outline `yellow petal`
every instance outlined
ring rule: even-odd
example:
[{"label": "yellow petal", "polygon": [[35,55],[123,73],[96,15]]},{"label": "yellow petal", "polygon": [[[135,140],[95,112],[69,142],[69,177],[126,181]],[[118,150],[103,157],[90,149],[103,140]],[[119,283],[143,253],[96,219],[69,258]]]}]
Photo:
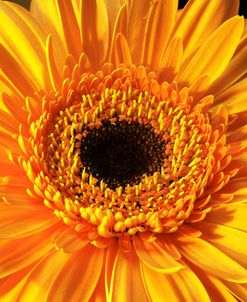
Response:
[{"label": "yellow petal", "polygon": [[143,45],[144,41],[143,41],[148,12],[149,12],[150,6],[150,1],[148,0],[136,0],[130,2],[129,12],[128,27],[129,29],[127,38],[130,49],[131,55],[136,65],[141,64],[141,60]]},{"label": "yellow petal", "polygon": [[185,67],[185,69],[178,74],[177,80],[181,82],[190,84],[203,74],[209,74],[212,82],[219,77],[229,62],[236,48],[241,36],[243,29],[243,18],[237,16],[230,19],[224,23],[206,40],[202,46],[193,57],[189,63]]},{"label": "yellow petal", "polygon": [[200,281],[194,273],[188,268],[173,274],[169,275],[159,273],[152,270],[144,264],[141,264],[142,271],[144,280],[145,280],[145,285],[149,294],[151,301],[161,301],[184,302],[184,301],[193,302],[197,301],[204,302],[209,302],[210,300],[205,289]]},{"label": "yellow petal", "polygon": [[179,38],[174,38],[171,42],[170,44],[162,55],[159,64],[159,68],[163,69],[162,70],[162,81],[172,82],[175,76],[179,70],[182,62],[183,52],[183,47],[182,40]]},{"label": "yellow petal", "polygon": [[73,55],[74,57],[78,59],[81,53],[80,33],[79,28],[79,27],[73,7],[72,2],[70,1],[57,0],[57,6],[62,26],[63,30],[68,53]]},{"label": "yellow petal", "polygon": [[95,69],[99,68],[104,61],[107,53],[109,38],[109,28],[108,17],[106,8],[105,4],[103,0],[93,0],[89,1],[85,0],[82,0],[80,10],[81,16],[80,23],[80,27],[82,43],[82,49],[87,55],[92,65]]},{"label": "yellow petal", "polygon": [[19,297],[18,301],[29,302],[38,301],[47,295],[50,285],[56,276],[58,272],[62,265],[66,262],[69,257],[69,255],[60,250],[61,251],[55,251],[51,254],[50,254],[41,261],[35,267],[28,275],[22,288],[21,292],[19,293]]},{"label": "yellow petal", "polygon": [[116,66],[120,65],[122,63],[126,65],[124,66],[130,66],[132,63],[132,61],[129,49],[128,43],[125,37],[120,33],[118,33],[117,37],[116,35],[115,46],[115,59],[113,60],[113,64],[114,62]]},{"label": "yellow petal", "polygon": [[242,204],[236,203],[238,204],[229,204],[216,207],[213,207],[211,212],[207,214],[207,218],[206,221],[218,224],[226,225],[227,226],[241,230],[246,231],[247,227],[247,221],[246,217],[247,213],[247,204]]},{"label": "yellow petal", "polygon": [[3,239],[23,237],[29,235],[42,231],[49,228],[54,224],[58,222],[57,218],[52,213],[52,212],[43,207],[33,206],[34,207],[28,206],[0,206],[0,238]]},{"label": "yellow petal", "polygon": [[243,79],[222,92],[215,97],[215,104],[219,104],[220,103],[224,105],[227,109],[229,114],[233,114],[239,112],[247,110],[247,101],[246,103],[247,95],[246,89],[247,83],[247,79]]},{"label": "yellow petal", "polygon": [[57,236],[54,243],[57,249],[62,249],[67,253],[72,253],[76,252],[81,249],[88,245],[89,241],[87,237],[79,236],[79,235],[73,228],[68,228],[70,227],[67,228]]},{"label": "yellow petal", "polygon": [[[51,33],[54,45],[55,57],[59,59],[56,61],[59,70],[62,71],[62,70],[67,54],[65,39],[58,9],[56,2],[56,0],[46,0],[42,1],[38,0],[32,0],[30,8],[31,14],[33,14],[36,19],[39,22],[46,33],[46,37]],[[63,64],[59,64],[60,61]],[[46,8],[49,7],[49,9]]]},{"label": "yellow petal", "polygon": [[202,231],[204,236],[209,242],[220,250],[225,253],[237,262],[247,268],[246,246],[247,238],[247,233],[239,230],[222,225],[213,223],[201,222],[197,228]]},{"label": "yellow petal", "polygon": [[238,13],[239,1],[237,0],[228,0],[230,1],[221,0],[214,1],[202,0],[198,1],[194,0],[190,0],[182,11],[174,27],[174,30],[170,37],[179,37],[182,39],[184,47],[184,59],[191,55],[209,36],[213,31],[219,27],[221,23],[232,17]]},{"label": "yellow petal", "polygon": [[171,0],[164,0],[162,1],[157,1],[153,3],[150,10],[148,14],[147,21],[145,29],[142,56],[142,64],[153,67],[153,68],[157,67],[160,60],[161,56],[165,49],[169,36],[174,24],[178,5],[178,0],[169,1]]},{"label": "yellow petal", "polygon": [[[108,300],[114,302],[142,301],[149,301],[146,292],[142,278],[140,270],[140,265],[139,260],[137,256],[133,250],[129,252],[125,253],[119,249],[115,256],[115,259],[109,259],[110,255],[113,255],[111,251],[108,251],[107,262],[107,269],[111,277],[109,282],[108,280],[108,286],[109,290],[108,295]],[[114,248],[113,246],[108,249]],[[110,264],[109,260],[113,263]]]},{"label": "yellow petal", "polygon": [[210,89],[210,93],[217,95],[223,90],[224,90],[229,87],[235,82],[241,78],[246,72],[247,66],[246,62],[247,52],[247,35],[245,35],[241,40],[230,62],[227,67],[219,78],[211,85]]},{"label": "yellow petal", "polygon": [[225,284],[229,291],[235,295],[240,301],[244,302],[246,301],[247,293],[247,284],[241,284],[231,283],[226,281],[222,282]]},{"label": "yellow petal", "polygon": [[77,302],[89,300],[97,284],[102,269],[104,250],[100,249],[90,246],[79,252],[75,253],[64,263],[55,279],[52,283],[48,294],[47,301],[51,302],[64,301],[73,301]]},{"label": "yellow petal", "polygon": [[181,264],[176,261],[163,249],[155,242],[150,243],[144,239],[140,238],[136,235],[134,238],[134,246],[137,254],[141,261],[146,265],[152,269],[158,272],[169,274],[174,273],[182,269],[183,267]]},{"label": "yellow petal", "polygon": [[[3,1],[0,1],[0,17],[1,21],[0,26],[0,30],[1,34],[0,39],[0,43],[11,52],[11,54],[26,70],[26,72],[35,84],[37,90],[42,89],[47,90],[51,90],[51,84],[47,76],[47,71],[45,61],[45,41],[41,41],[41,39],[44,34],[35,33],[35,27],[32,24],[36,22],[28,12],[24,18],[24,14],[17,11],[17,9]],[[36,28],[38,28],[37,23]]]},{"label": "yellow petal", "polygon": [[10,54],[6,48],[4,48],[0,43],[0,58],[1,56],[0,64],[1,72],[3,72],[5,76],[18,90],[21,94],[25,95],[33,95],[34,91],[38,90],[33,82],[29,77],[29,76],[21,64]]},{"label": "yellow petal", "polygon": [[[225,254],[204,240],[199,238],[191,237],[188,236],[175,239],[177,243],[180,251],[185,257],[197,266],[204,270],[209,272],[213,275],[222,279],[227,280],[233,282],[242,283],[247,282],[247,271],[240,265]],[[217,262],[217,266],[215,265]]]},{"label": "yellow petal", "polygon": [[51,82],[54,90],[59,90],[59,88],[61,88],[62,83],[62,79],[61,74],[57,68],[56,61],[54,53],[53,43],[52,42],[52,38],[50,34],[47,39],[46,48],[46,53],[48,69]]},{"label": "yellow petal", "polygon": [[24,268],[40,259],[45,255],[49,253],[54,247],[51,241],[52,230],[49,230],[30,236],[8,241],[2,241],[0,248],[0,278],[10,275]]}]

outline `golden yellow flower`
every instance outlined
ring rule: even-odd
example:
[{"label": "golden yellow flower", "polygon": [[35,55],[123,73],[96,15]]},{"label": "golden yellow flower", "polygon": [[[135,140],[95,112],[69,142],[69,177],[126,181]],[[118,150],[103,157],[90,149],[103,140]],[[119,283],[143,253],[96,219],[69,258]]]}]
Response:
[{"label": "golden yellow flower", "polygon": [[244,18],[237,16],[239,0],[190,0],[182,12],[178,12],[176,0],[32,0],[30,13],[15,4],[0,0],[0,79],[1,99],[0,122],[0,302],[49,302],[114,301],[118,302],[175,301],[247,301],[246,247],[247,147],[247,35],[244,29]]}]

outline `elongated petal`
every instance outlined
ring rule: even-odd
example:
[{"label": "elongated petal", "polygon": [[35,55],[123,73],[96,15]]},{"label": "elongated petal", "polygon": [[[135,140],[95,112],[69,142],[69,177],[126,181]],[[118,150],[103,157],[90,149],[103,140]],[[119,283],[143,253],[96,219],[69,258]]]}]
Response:
[{"label": "elongated petal", "polygon": [[128,28],[132,29],[128,31],[128,34],[127,39],[130,46],[130,49],[131,55],[135,64],[141,64],[142,54],[142,52],[144,40],[143,41],[147,17],[150,7],[150,1],[148,0],[138,0],[134,1],[131,1],[131,4],[129,10]]},{"label": "elongated petal", "polygon": [[216,247],[236,261],[245,267],[247,267],[246,248],[247,237],[247,233],[239,230],[222,225],[210,223],[202,222],[196,227],[203,232],[204,237],[208,241],[214,246]]},{"label": "elongated petal", "polygon": [[136,236],[134,239],[134,245],[138,256],[143,263],[152,269],[158,272],[169,274],[174,273],[182,269],[183,267],[181,264],[176,261],[163,249],[156,243],[154,242],[150,243],[146,241],[141,239]]},{"label": "elongated petal", "polygon": [[28,274],[24,284],[21,291],[18,296],[20,301],[31,302],[35,301],[39,301],[40,297],[43,297],[47,295],[49,290],[50,285],[53,281],[58,273],[61,267],[69,259],[69,255],[60,250],[61,251],[55,251],[47,256],[42,261],[38,263],[32,271]]},{"label": "elongated petal", "polygon": [[234,228],[241,230],[246,231],[247,227],[247,222],[246,218],[247,212],[247,204],[240,204],[236,203],[238,204],[232,204],[224,205],[216,207],[213,207],[212,211],[207,215],[207,221],[228,226]]},{"label": "elongated petal", "polygon": [[247,83],[247,79],[243,79],[230,87],[218,95],[215,99],[215,104],[217,104],[222,103],[227,109],[229,113],[229,114],[233,114],[239,112],[247,110],[247,101],[246,103],[247,95],[246,89]]},{"label": "elongated petal", "polygon": [[217,95],[222,91],[229,87],[230,88],[232,84],[236,82],[246,73],[247,65],[246,61],[247,53],[247,35],[245,35],[241,40],[232,59],[227,67],[220,77],[211,85],[210,89],[210,93]]},{"label": "elongated petal", "polygon": [[89,1],[85,0],[81,0],[81,4],[80,11],[81,15],[80,22],[80,27],[82,43],[82,47],[83,51],[87,54],[90,61],[94,68],[95,69],[99,68],[103,63],[107,53],[109,37],[109,28],[108,17],[106,8],[105,4],[103,0],[95,0]]},{"label": "elongated petal", "polygon": [[119,33],[116,38],[115,45],[115,60],[113,60],[113,61],[117,67],[119,65],[122,63],[126,65],[124,66],[130,66],[132,63],[131,55],[129,49],[128,43],[125,37],[120,33]]},{"label": "elongated petal", "polygon": [[[178,238],[177,242],[179,246],[179,249],[183,255],[193,263],[203,269],[220,278],[233,282],[242,283],[247,282],[247,271],[241,266],[236,262],[219,250],[204,240],[203,239],[190,237],[186,237]],[[217,262],[217,266],[215,265]]]},{"label": "elongated petal", "polygon": [[57,6],[62,26],[68,53],[72,54],[75,58],[79,58],[81,51],[80,34],[79,27],[74,10],[72,4],[72,2],[70,1],[57,0]]},{"label": "elongated petal", "polygon": [[58,222],[58,220],[52,212],[43,207],[33,206],[34,207],[28,206],[1,206],[0,209],[1,213],[0,218],[0,238],[2,239],[23,237],[29,235],[42,231],[50,227],[54,224]]},{"label": "elongated petal", "polygon": [[1,1],[0,4],[0,20],[1,18],[0,29],[1,34],[0,37],[0,43],[11,52],[11,55],[20,63],[25,66],[26,72],[30,77],[35,84],[38,90],[42,89],[47,90],[51,89],[51,84],[49,80],[45,75],[47,71],[45,61],[45,41],[42,42],[41,39],[42,35],[36,34],[32,25],[35,22],[31,15],[26,14],[26,18],[30,18],[30,23],[26,23],[24,19],[20,15],[17,10],[6,4],[5,2]]},{"label": "elongated petal", "polygon": [[59,234],[55,241],[55,245],[58,249],[62,249],[67,253],[72,253],[76,252],[81,249],[85,247],[89,242],[88,238],[81,236],[79,236],[77,232],[72,228],[67,228],[60,234]]},{"label": "elongated petal", "polygon": [[[90,246],[87,247],[87,248],[77,253],[74,253],[63,265],[54,281],[51,285],[48,296],[48,302],[67,301],[73,301],[75,302],[88,301],[92,294],[95,288],[99,278],[101,272],[103,261],[104,250],[100,249]],[[90,276],[90,278],[84,277],[86,276]]]},{"label": "elongated petal", "polygon": [[[67,56],[66,44],[61,21],[57,5],[56,0],[47,0],[43,1],[35,0],[31,1],[30,11],[34,16],[40,23],[45,31],[47,36],[51,33],[54,44],[55,58],[59,58],[56,62],[59,70],[62,71],[63,65]],[[64,62],[61,66],[59,62]],[[46,8],[49,7],[49,9]]]},{"label": "elongated petal", "polygon": [[199,77],[204,74],[208,73],[213,81],[220,76],[220,75],[226,67],[230,60],[236,48],[242,34],[243,28],[243,19],[237,16],[228,20],[223,24],[209,37],[191,60],[186,66],[184,70],[179,74],[177,79],[181,82],[190,84]]},{"label": "elongated petal", "polygon": [[202,0],[199,1],[195,0],[190,0],[186,6],[181,13],[174,27],[174,30],[171,37],[179,37],[182,39],[184,47],[184,60],[195,51],[194,50],[200,46],[209,36],[213,31],[219,27],[221,23],[232,17],[238,13],[239,1],[237,0],[231,0],[227,1],[223,0],[214,1]]},{"label": "elongated petal", "polygon": [[164,0],[160,1],[154,2],[152,6],[148,15],[144,36],[144,40],[142,56],[142,64],[155,68],[158,64],[162,54],[164,51],[172,28],[174,24],[177,10],[178,2],[177,0],[169,1],[171,0]]},{"label": "elongated petal", "polygon": [[[111,251],[108,251],[108,255],[106,264],[109,271],[109,273],[111,268],[111,277],[108,282],[108,286],[109,290],[108,297],[109,301],[116,302],[141,301],[148,301],[148,299],[144,286],[140,270],[140,264],[139,260],[137,256],[133,250],[127,253],[120,250],[116,253],[115,259],[109,259],[110,255],[112,255]],[[113,246],[108,249],[114,248]],[[109,263],[112,262],[112,264]]]},{"label": "elongated petal", "polygon": [[183,47],[182,40],[179,38],[174,38],[171,42],[170,44],[162,55],[159,64],[159,68],[163,69],[162,70],[162,81],[164,80],[168,82],[172,82],[172,81],[179,70],[182,62],[183,52]]},{"label": "elongated petal", "polygon": [[2,278],[20,270],[40,259],[44,255],[50,252],[54,248],[52,244],[51,239],[52,230],[48,230],[37,234],[22,238],[13,240],[7,241],[2,242],[0,248],[0,277]]},{"label": "elongated petal", "polygon": [[167,301],[181,302],[186,301],[193,302],[198,301],[209,302],[210,300],[205,289],[200,281],[194,273],[188,268],[176,273],[169,275],[159,273],[154,271],[145,265],[141,264],[143,276],[147,290],[152,301],[160,301],[161,297],[167,299]]}]

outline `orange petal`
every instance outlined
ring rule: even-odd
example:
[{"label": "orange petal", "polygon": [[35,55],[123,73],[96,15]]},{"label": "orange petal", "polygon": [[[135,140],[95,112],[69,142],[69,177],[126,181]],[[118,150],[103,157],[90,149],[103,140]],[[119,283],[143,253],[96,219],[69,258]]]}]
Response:
[{"label": "orange petal", "polygon": [[152,269],[158,272],[168,274],[174,273],[182,269],[183,267],[181,264],[176,261],[163,249],[155,242],[150,243],[144,239],[140,238],[137,236],[135,236],[133,241],[136,252],[140,260],[146,265]]},{"label": "orange petal", "polygon": [[230,292],[238,298],[241,302],[245,302],[246,301],[247,293],[247,284],[241,284],[231,283],[226,281],[222,282],[224,283]]},{"label": "orange petal", "polygon": [[22,289],[19,295],[18,301],[22,301],[29,302],[38,301],[46,296],[49,290],[50,284],[52,283],[61,267],[68,259],[69,255],[60,250],[61,251],[55,251],[43,259],[35,267],[27,276],[25,283],[22,287]]},{"label": "orange petal", "polygon": [[52,283],[49,291],[47,299],[49,302],[66,301],[73,301],[77,302],[89,300],[97,284],[102,269],[104,250],[93,247],[89,245],[88,247],[74,254],[64,263],[55,279]]},{"label": "orange petal", "polygon": [[[32,17],[30,13],[26,12],[23,13],[23,9],[16,6],[10,5],[6,2],[0,1],[0,17],[1,21],[0,26],[1,35],[0,42],[22,66],[24,66],[26,70],[26,74],[30,77],[33,83],[35,83],[36,90],[42,89],[47,90],[51,90],[51,84],[48,77],[46,76],[47,72],[45,61],[45,41],[41,39],[45,36],[41,29],[38,25],[36,20]],[[39,31],[36,34],[35,30]]]},{"label": "orange petal", "polygon": [[[108,283],[108,297],[109,301],[116,302],[141,301],[149,301],[144,286],[140,270],[140,265],[139,260],[137,256],[133,250],[127,253],[125,253],[119,249],[114,259],[109,259],[109,255],[113,255],[109,249],[106,263],[108,272],[109,272],[111,277]],[[115,249],[114,245],[113,247],[108,248],[111,249]]]},{"label": "orange petal", "polygon": [[213,245],[223,252],[229,256],[237,262],[247,268],[246,246],[247,238],[247,233],[233,228],[218,224],[202,222],[196,227],[203,232],[203,236]]},{"label": "orange petal", "polygon": [[165,0],[161,1],[154,1],[148,14],[145,30],[142,55],[142,64],[153,67],[153,68],[157,67],[160,60],[161,56],[165,49],[171,31],[175,22],[176,12],[177,14],[178,0],[169,1],[171,0]]},{"label": "orange petal", "polygon": [[[30,8],[31,13],[41,25],[47,35],[51,34],[53,39],[55,56],[57,65],[59,70],[62,71],[62,70],[67,54],[65,39],[58,9],[56,0],[45,0],[41,2],[40,0],[32,0]],[[46,8],[49,7],[49,9]]]},{"label": "orange petal", "polygon": [[43,207],[36,206],[30,207],[32,206],[0,206],[0,239],[6,239],[22,237],[36,233],[47,229],[58,222],[58,220],[52,212]]},{"label": "orange petal", "polygon": [[116,66],[120,65],[122,63],[126,65],[124,66],[130,66],[132,63],[132,61],[129,49],[128,43],[125,37],[120,33],[118,33],[116,37],[115,44],[115,57],[113,60],[113,64],[114,62]]},{"label": "orange petal", "polygon": [[183,47],[182,40],[179,38],[174,38],[171,42],[170,44],[162,55],[159,64],[159,68],[163,69],[162,70],[162,81],[172,82],[175,76],[179,70],[181,65],[183,54]]},{"label": "orange petal", "polygon": [[247,221],[246,217],[247,213],[247,204],[233,203],[234,204],[229,204],[216,207],[213,207],[210,213],[207,214],[206,222],[211,222],[216,224],[220,224],[234,228],[244,231],[246,231],[247,227]]},{"label": "orange petal", "polygon": [[221,23],[234,16],[238,14],[239,2],[238,0],[231,0],[227,1],[223,0],[212,1],[204,0],[198,1],[189,1],[188,3],[182,11],[174,27],[174,30],[171,37],[179,37],[182,39],[184,47],[184,59],[185,59],[192,54],[194,50],[198,48],[210,35],[213,31],[219,27]]},{"label": "orange petal", "polygon": [[74,57],[78,59],[81,53],[80,36],[80,32],[79,27],[73,7],[72,2],[70,1],[57,0],[56,2],[64,34],[65,41],[68,53],[73,55]]},{"label": "orange petal", "polygon": [[[219,78],[211,85],[210,89],[210,93],[217,95],[227,88],[230,88],[232,84],[239,80],[246,72],[247,67],[246,63],[247,51],[247,35],[245,35],[241,40],[230,62],[227,67]],[[246,18],[245,21],[246,23]]]},{"label": "orange petal", "polygon": [[141,264],[142,271],[143,277],[145,281],[145,285],[149,294],[151,301],[164,301],[164,299],[168,301],[177,302],[193,302],[197,301],[204,302],[210,302],[210,300],[205,289],[200,281],[194,273],[188,268],[173,274],[169,275],[159,273],[152,270],[144,264]]},{"label": "orange petal", "polygon": [[129,29],[127,38],[130,49],[131,55],[133,59],[133,62],[138,65],[141,64],[141,60],[143,45],[144,41],[143,40],[147,18],[148,13],[150,9],[150,0],[136,0],[130,2],[129,12],[128,27]]},{"label": "orange petal", "polygon": [[[197,266],[204,270],[209,272],[213,275],[225,280],[233,282],[242,283],[247,282],[247,271],[240,265],[225,254],[204,240],[197,238],[187,236],[189,237],[181,237],[176,239],[177,244],[180,251],[185,257]],[[217,262],[217,266],[215,265]]]},{"label": "orange petal", "polygon": [[85,236],[79,236],[79,234],[72,228],[66,228],[62,233],[58,235],[58,236],[55,240],[55,245],[58,249],[62,249],[67,253],[72,253],[76,252],[81,249],[85,247],[89,243],[89,239]]},{"label": "orange petal", "polygon": [[51,236],[54,229],[50,229],[46,231],[41,233],[18,239],[6,241],[1,242],[0,251],[0,278],[10,275],[24,268],[40,259],[45,255],[49,253],[54,247],[51,241]]},{"label": "orange petal", "polygon": [[223,71],[229,62],[236,48],[242,33],[243,29],[243,18],[238,16],[230,19],[224,23],[206,40],[202,46],[193,57],[190,62],[186,65],[184,70],[179,73],[177,79],[178,81],[190,84],[203,74],[209,74],[211,78],[211,81],[214,81]]},{"label": "orange petal", "polygon": [[247,96],[246,88],[247,84],[247,79],[244,79],[239,82],[233,85],[227,89],[225,90],[216,97],[215,98],[215,104],[219,104],[220,103],[224,105],[227,109],[229,114],[233,114],[239,112],[247,110],[247,104],[246,100]]},{"label": "orange petal", "polygon": [[104,61],[107,53],[109,35],[108,20],[107,10],[105,5],[104,0],[93,0],[89,1],[85,0],[82,0],[80,10],[81,16],[80,21],[80,25],[82,45],[82,49],[87,55],[92,65],[95,69],[99,68]]}]

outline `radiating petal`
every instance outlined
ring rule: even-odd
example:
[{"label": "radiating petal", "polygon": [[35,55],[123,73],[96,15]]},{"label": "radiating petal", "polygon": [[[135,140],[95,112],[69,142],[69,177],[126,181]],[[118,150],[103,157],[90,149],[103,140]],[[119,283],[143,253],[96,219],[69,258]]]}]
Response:
[{"label": "radiating petal", "polygon": [[209,36],[214,30],[218,28],[221,23],[232,17],[238,13],[239,4],[239,0],[228,0],[230,1],[220,0],[214,1],[202,0],[198,1],[194,0],[190,0],[181,13],[174,27],[174,30],[171,37],[179,37],[182,39],[184,47],[184,60],[195,51]]},{"label": "radiating petal", "polygon": [[144,35],[147,18],[148,13],[150,9],[150,1],[148,0],[134,0],[136,1],[131,1],[131,6],[130,4],[129,10],[128,27],[129,29],[127,38],[130,49],[131,55],[136,65],[141,64],[142,52],[144,40]]},{"label": "radiating petal", "polygon": [[81,249],[85,247],[89,243],[89,239],[85,236],[84,237],[79,234],[72,228],[67,227],[64,231],[59,234],[54,243],[55,245],[58,249],[62,249],[67,253],[72,253],[76,252]]},{"label": "radiating petal", "polygon": [[27,302],[40,301],[41,297],[45,297],[48,293],[50,285],[53,281],[58,273],[62,265],[66,262],[69,257],[69,255],[60,250],[61,251],[55,251],[45,257],[34,268],[27,276],[27,277],[21,291],[18,296],[18,301],[23,302]]},{"label": "radiating petal", "polygon": [[3,239],[23,237],[29,235],[42,231],[49,228],[54,224],[58,222],[58,220],[52,212],[45,208],[40,206],[0,206],[0,213],[1,211],[0,220],[0,238]]},{"label": "radiating petal", "polygon": [[205,220],[213,223],[225,225],[234,228],[241,230],[246,231],[247,227],[247,221],[246,217],[247,213],[247,204],[240,204],[236,203],[238,204],[229,204],[216,207],[213,207],[211,212],[207,214],[207,219]]},{"label": "radiating petal", "polygon": [[113,61],[113,64],[114,62],[116,66],[120,65],[122,63],[126,65],[124,66],[130,66],[132,63],[131,55],[129,49],[128,43],[125,37],[120,33],[116,36],[116,38],[114,47],[115,49],[115,57]]},{"label": "radiating petal", "polygon": [[31,264],[38,260],[46,254],[50,252],[54,248],[51,241],[51,237],[53,230],[49,230],[41,232],[37,234],[26,237],[21,238],[7,241],[2,241],[0,248],[0,278],[10,275]]},{"label": "radiating petal", "polygon": [[0,29],[1,34],[0,37],[0,43],[11,52],[11,55],[20,63],[25,67],[26,72],[35,84],[37,90],[43,89],[46,90],[51,90],[51,84],[48,78],[45,76],[47,72],[45,61],[45,41],[42,42],[41,39],[42,35],[38,35],[34,32],[34,28],[29,25],[35,22],[31,15],[27,13],[26,18],[30,18],[30,23],[24,21],[23,16],[24,15],[20,16],[19,12],[11,6],[7,4],[3,1],[0,2],[0,20],[1,18]]},{"label": "radiating petal", "polygon": [[[236,262],[219,250],[204,240],[199,238],[191,237],[187,236],[176,239],[180,252],[189,260],[197,266],[204,270],[205,270],[218,277],[232,282],[242,283],[247,282],[247,271],[241,266]],[[217,266],[214,264],[217,263]]]},{"label": "radiating petal", "polygon": [[215,104],[217,104],[222,103],[227,109],[229,113],[229,114],[233,114],[239,112],[247,110],[247,101],[246,103],[247,95],[246,89],[247,83],[247,79],[243,79],[222,92],[215,97]]},{"label": "radiating petal", "polygon": [[55,279],[52,283],[48,294],[47,301],[51,302],[64,301],[71,301],[75,302],[88,301],[92,294],[97,284],[101,272],[103,261],[104,250],[96,248],[92,246],[88,246],[88,247],[74,254],[64,263]]},{"label": "radiating petal", "polygon": [[134,246],[137,254],[141,261],[146,265],[152,269],[158,272],[169,274],[174,273],[182,269],[183,267],[181,264],[176,261],[161,247],[155,242],[149,242],[144,239],[135,236],[134,241]]},{"label": "radiating petal", "polygon": [[231,283],[226,281],[222,282],[225,284],[229,291],[237,297],[240,301],[244,302],[246,301],[247,293],[247,284],[241,284]]},{"label": "radiating petal", "polygon": [[116,249],[112,245],[109,249],[106,260],[106,265],[108,271],[112,270],[110,279],[108,282],[109,293],[108,294],[108,300],[114,302],[142,301],[149,301],[145,290],[140,270],[140,264],[139,260],[137,256],[133,250],[129,252],[125,253],[119,249],[115,255],[115,259],[108,259],[113,255],[111,249]]},{"label": "radiating petal", "polygon": [[219,77],[229,62],[236,48],[241,36],[243,29],[243,19],[238,16],[230,19],[224,23],[204,42],[202,46],[194,56],[188,64],[186,64],[185,69],[178,74],[177,80],[181,82],[190,84],[194,81],[200,76],[209,73],[212,82],[218,77]]},{"label": "radiating petal", "polygon": [[107,53],[109,38],[109,28],[108,17],[106,8],[105,4],[103,0],[95,0],[89,1],[85,0],[81,0],[81,4],[80,11],[81,15],[80,22],[80,27],[82,43],[82,47],[83,51],[87,54],[90,61],[94,68],[95,69],[99,68],[103,63]]},{"label": "radiating petal", "polygon": [[149,294],[151,301],[160,301],[165,298],[167,301],[180,302],[194,302],[198,301],[203,302],[209,302],[210,300],[205,289],[200,281],[194,273],[188,268],[185,269],[173,274],[169,275],[164,274],[156,272],[145,265],[141,264],[142,271],[144,280],[145,280],[145,285]]},{"label": "radiating petal", "polygon": [[182,42],[180,38],[174,38],[171,42],[170,44],[162,55],[159,64],[159,69],[160,67],[162,71],[161,80],[163,81],[172,82],[175,76],[179,70],[182,62],[183,52],[183,46]]},{"label": "radiating petal", "polygon": [[247,35],[245,35],[241,40],[232,58],[227,67],[219,78],[211,85],[210,89],[210,93],[217,95],[219,94],[227,88],[230,88],[232,84],[238,81],[246,72],[247,66],[246,62],[247,52]]},{"label": "radiating petal", "polygon": [[206,240],[237,262],[247,268],[246,246],[247,238],[247,233],[233,228],[218,224],[202,222],[196,227],[203,232],[203,235]]},{"label": "radiating petal", "polygon": [[[63,65],[58,65],[60,61],[64,63],[67,56],[67,53],[65,39],[63,32],[62,24],[60,20],[60,17],[57,5],[56,0],[46,0],[42,1],[38,0],[32,0],[30,8],[31,14],[33,14],[36,19],[40,22],[45,31],[47,36],[51,33],[52,37],[54,43],[55,57],[60,59],[56,62],[59,70],[62,72]],[[49,7],[49,9],[46,8]]]},{"label": "radiating petal", "polygon": [[178,0],[169,1],[171,0],[165,0],[161,1],[157,1],[153,3],[148,15],[144,35],[143,39],[144,39],[143,45],[142,56],[142,64],[156,68],[160,60],[162,54],[165,50],[166,46],[171,30],[173,27],[175,20],[178,4]]}]

